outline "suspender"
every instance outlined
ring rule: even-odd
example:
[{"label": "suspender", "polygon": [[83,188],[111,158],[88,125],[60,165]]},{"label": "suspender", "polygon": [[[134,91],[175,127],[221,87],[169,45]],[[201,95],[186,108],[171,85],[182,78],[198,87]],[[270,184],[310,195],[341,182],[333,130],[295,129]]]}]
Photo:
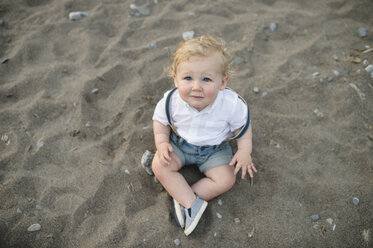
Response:
[{"label": "suspender", "polygon": [[[177,132],[175,126],[172,124],[170,112],[170,103],[172,94],[178,89],[176,88],[175,88],[171,90],[166,99],[165,109],[166,113],[170,128],[173,129],[171,130],[180,137],[181,137]],[[238,134],[236,136],[225,139],[224,141],[230,141],[242,137],[247,130],[250,125],[250,110],[246,102],[241,96],[236,93],[240,99],[244,102],[247,107],[248,112],[247,117],[246,123],[245,124]],[[228,89],[234,92],[233,90],[227,87],[225,88]]]}]

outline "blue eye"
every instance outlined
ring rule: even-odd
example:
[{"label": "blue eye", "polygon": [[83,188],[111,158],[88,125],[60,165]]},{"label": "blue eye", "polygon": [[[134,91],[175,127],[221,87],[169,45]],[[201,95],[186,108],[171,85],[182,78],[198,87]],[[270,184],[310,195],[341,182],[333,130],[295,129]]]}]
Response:
[{"label": "blue eye", "polygon": [[192,80],[192,78],[188,76],[184,78],[184,79],[188,81]]},{"label": "blue eye", "polygon": [[213,81],[209,78],[206,77],[204,78],[203,79],[204,82],[208,82]]}]

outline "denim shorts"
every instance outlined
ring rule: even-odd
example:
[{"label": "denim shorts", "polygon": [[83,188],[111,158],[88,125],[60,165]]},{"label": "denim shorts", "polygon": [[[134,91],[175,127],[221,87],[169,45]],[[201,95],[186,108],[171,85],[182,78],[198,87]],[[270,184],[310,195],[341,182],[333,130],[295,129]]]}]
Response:
[{"label": "denim shorts", "polygon": [[207,146],[198,146],[190,144],[181,137],[177,136],[174,132],[171,132],[170,139],[170,144],[172,145],[174,153],[178,156],[181,161],[182,167],[188,165],[194,164],[198,166],[199,170],[203,173],[210,169],[223,165],[229,164],[233,156],[231,148],[228,142],[224,142],[219,145]]}]

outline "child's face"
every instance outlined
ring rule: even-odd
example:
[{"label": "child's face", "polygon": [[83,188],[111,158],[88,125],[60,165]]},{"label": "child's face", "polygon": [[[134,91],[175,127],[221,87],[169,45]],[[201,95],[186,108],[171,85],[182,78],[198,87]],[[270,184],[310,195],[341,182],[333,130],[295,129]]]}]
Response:
[{"label": "child's face", "polygon": [[181,98],[187,103],[199,111],[201,111],[210,104],[214,102],[220,89],[224,90],[229,79],[223,75],[223,69],[222,60],[219,53],[215,52],[210,54],[209,56],[193,56],[187,61],[181,62],[176,69],[176,74],[174,77],[174,82],[179,91]]}]

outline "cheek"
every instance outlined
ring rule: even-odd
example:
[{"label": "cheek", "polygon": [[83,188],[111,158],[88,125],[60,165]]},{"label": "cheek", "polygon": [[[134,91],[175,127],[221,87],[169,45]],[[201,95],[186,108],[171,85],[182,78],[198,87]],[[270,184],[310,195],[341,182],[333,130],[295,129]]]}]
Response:
[{"label": "cheek", "polygon": [[204,93],[206,97],[211,98],[215,98],[218,93],[219,90],[215,88],[208,88],[204,90]]},{"label": "cheek", "polygon": [[185,96],[189,94],[189,90],[190,91],[188,87],[184,87],[180,86],[182,87],[178,87],[179,93],[181,96]]}]

